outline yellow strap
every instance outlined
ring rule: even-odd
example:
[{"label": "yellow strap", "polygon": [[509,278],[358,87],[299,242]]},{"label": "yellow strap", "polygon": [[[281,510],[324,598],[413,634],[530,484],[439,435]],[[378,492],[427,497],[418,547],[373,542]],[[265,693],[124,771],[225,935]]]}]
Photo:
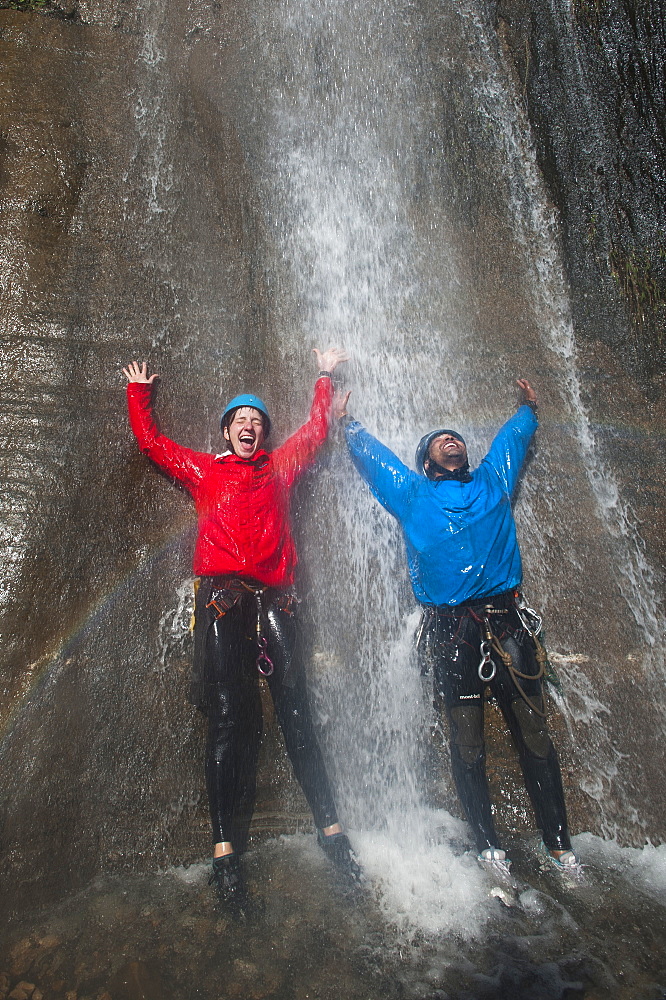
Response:
[{"label": "yellow strap", "polygon": [[193,633],[195,626],[195,613],[196,599],[198,591],[200,584],[200,578],[195,578],[193,582],[194,606],[193,604],[192,612],[190,618],[189,631]]}]

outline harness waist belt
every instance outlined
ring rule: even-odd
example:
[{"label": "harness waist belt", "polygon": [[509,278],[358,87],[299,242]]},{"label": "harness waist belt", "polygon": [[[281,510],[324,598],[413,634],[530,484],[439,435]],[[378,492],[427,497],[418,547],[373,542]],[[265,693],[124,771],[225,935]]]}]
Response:
[{"label": "harness waist belt", "polygon": [[245,580],[239,577],[218,576],[206,577],[210,582],[213,590],[224,590],[242,593],[247,592],[258,593],[262,593],[268,589],[275,589],[251,579]]},{"label": "harness waist belt", "polygon": [[452,615],[460,615],[470,611],[481,612],[487,614],[505,614],[509,610],[515,607],[515,591],[511,590],[499,594],[491,595],[486,598],[475,598],[464,601],[457,605],[435,605],[431,606],[434,612]]}]

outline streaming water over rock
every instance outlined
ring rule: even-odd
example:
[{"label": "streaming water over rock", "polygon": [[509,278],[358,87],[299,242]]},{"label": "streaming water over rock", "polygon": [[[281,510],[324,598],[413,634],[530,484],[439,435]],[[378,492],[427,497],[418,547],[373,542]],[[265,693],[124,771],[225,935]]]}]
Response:
[{"label": "streaming water over rock", "polygon": [[[354,345],[353,410],[408,462],[420,434],[438,425],[459,427],[481,457],[496,428],[513,409],[512,374],[548,372],[546,406],[553,419],[542,431],[521,498],[519,518],[526,542],[527,585],[544,605],[551,642],[566,680],[561,699],[566,720],[579,715],[573,742],[580,787],[592,800],[585,807],[607,835],[633,828],[632,839],[650,831],[637,774],[622,773],[618,760],[639,757],[643,733],[628,733],[616,701],[617,651],[635,663],[654,731],[663,732],[660,692],[664,677],[660,611],[654,575],[583,404],[574,337],[555,223],[530,145],[528,125],[502,63],[497,37],[483,9],[459,4],[443,23],[428,21],[438,43],[438,63],[423,50],[424,26],[419,11],[408,5],[388,9],[301,4],[284,6],[282,36],[274,8],[267,29],[258,24],[260,60],[273,101],[265,111],[268,171],[264,199],[297,302],[303,304],[304,346],[318,334]],[[335,606],[335,628],[322,634],[321,648],[333,652],[345,678],[340,711],[332,713],[331,740],[336,741],[336,716],[361,723],[353,743],[362,746],[368,729],[377,741],[370,749],[367,770],[375,775],[386,755],[387,735],[396,729],[412,744],[419,723],[398,724],[390,703],[405,682],[405,666],[389,674],[410,602],[405,596],[401,546],[394,527],[351,477],[344,454],[329,477],[320,480],[322,507],[337,493],[346,531],[339,546],[327,536],[325,551],[315,541],[306,564],[323,568],[312,584],[321,623]],[[446,190],[457,185],[452,154],[436,131],[454,112],[452,90],[441,89],[441,64],[456,65],[456,101],[463,91],[484,128],[474,139],[479,162],[469,183],[473,220],[447,201]],[[393,779],[409,751],[403,748],[386,764],[388,799],[373,808],[390,814],[396,783]],[[572,587],[586,565],[603,565],[606,571],[586,580],[586,613]],[[338,573],[350,584],[354,605],[336,607]],[[575,478],[576,490],[561,490],[561,469]],[[476,275],[470,265],[469,243],[483,259]],[[514,301],[508,313],[497,306],[509,293]],[[489,270],[494,254],[502,258],[502,270]],[[342,789],[354,787],[353,774],[345,774]],[[658,775],[646,773],[645,780],[656,788]],[[345,731],[336,755],[344,760]],[[292,327],[285,350],[294,350]],[[368,717],[353,708],[366,702]],[[614,606],[615,616],[596,612]],[[330,564],[338,571],[331,588]],[[338,56],[339,38],[349,39]]]},{"label": "streaming water over rock", "polygon": [[[661,586],[663,559],[662,277],[653,247],[664,210],[658,86],[644,115],[628,119],[618,151],[595,123],[595,163],[609,182],[577,228],[579,185],[571,137],[581,126],[547,91],[547,45],[556,46],[575,86],[601,70],[579,41],[575,7],[541,4],[528,26],[521,4],[285,1],[243,8],[193,0],[186,9],[84,0],[67,8],[49,0],[49,14],[0,11],[8,100],[0,112],[4,479],[3,534],[8,555],[3,576],[2,875],[13,928],[3,958],[12,986],[29,975],[50,996],[217,996],[219,970],[231,996],[328,996],[335,976],[344,975],[348,996],[659,996],[664,987],[662,855],[627,853],[664,834],[660,743],[664,732]],[[590,869],[580,886],[563,886],[538,866],[527,798],[503,761],[514,759],[490,708],[493,792],[514,853],[518,885],[490,885],[464,851],[469,844],[448,779],[446,751],[410,648],[416,619],[397,529],[360,484],[338,439],[302,487],[296,512],[313,697],[343,816],[353,831],[371,883],[363,900],[340,899],[308,838],[254,843],[248,862],[258,908],[249,933],[212,917],[200,867],[209,849],[200,765],[202,733],[185,700],[191,645],[187,628],[193,518],[188,501],[138,456],[126,425],[120,365],[140,355],[162,374],[156,405],[165,432],[192,447],[217,449],[217,413],[237,389],[261,391],[284,438],[306,413],[314,369],[309,350],[332,343],[348,346],[352,411],[409,463],[420,434],[439,424],[460,428],[476,462],[515,403],[514,379],[527,375],[540,390],[542,423],[517,502],[528,597],[544,611],[551,659],[562,681],[554,715],[574,829],[618,840],[611,848],[590,836],[579,843]],[[265,745],[255,832],[281,833],[309,826],[273,730]],[[612,93],[615,50],[631,95],[626,22],[612,34],[613,5],[595,21]],[[631,167],[642,195],[621,195],[635,245],[627,251],[611,178]],[[649,293],[648,318],[636,325],[627,288]],[[652,51],[641,10],[633,57],[640,64]],[[601,232],[609,233],[611,277],[598,278]],[[315,899],[335,899],[334,928]],[[654,38],[664,28],[655,9]]]}]

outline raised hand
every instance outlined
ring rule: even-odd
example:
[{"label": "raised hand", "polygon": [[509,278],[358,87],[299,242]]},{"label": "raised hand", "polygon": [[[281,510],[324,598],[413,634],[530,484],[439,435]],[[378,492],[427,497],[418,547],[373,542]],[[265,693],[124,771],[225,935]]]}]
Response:
[{"label": "raised hand", "polygon": [[133,361],[128,364],[126,368],[123,368],[123,372],[127,378],[128,382],[133,383],[139,383],[152,384],[159,375],[155,373],[149,377],[147,375],[147,363],[144,361],[140,367],[137,361]]},{"label": "raised hand", "polygon": [[351,394],[351,390],[344,392],[335,392],[332,407],[332,415],[337,421],[348,414],[346,408]]},{"label": "raised hand", "polygon": [[316,356],[319,369],[321,371],[333,372],[339,363],[349,361],[349,356],[346,351],[338,347],[334,347],[321,352],[317,348],[312,349]]},{"label": "raised hand", "polygon": [[535,391],[527,379],[517,379],[516,383],[522,391],[523,395],[523,399],[525,403],[530,403],[537,404],[537,399],[536,393]]}]

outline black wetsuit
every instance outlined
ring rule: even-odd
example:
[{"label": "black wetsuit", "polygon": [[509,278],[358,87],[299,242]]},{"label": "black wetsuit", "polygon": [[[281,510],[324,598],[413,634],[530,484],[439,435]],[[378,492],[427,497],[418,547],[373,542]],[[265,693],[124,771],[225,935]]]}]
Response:
[{"label": "black wetsuit", "polygon": [[[452,769],[457,790],[474,833],[479,851],[500,844],[495,832],[485,769],[485,750],[483,734],[483,707],[485,690],[488,685],[505,718],[518,752],[526,786],[544,842],[550,850],[567,850],[571,849],[562,783],[557,754],[548,734],[546,722],[528,703],[520,692],[538,709],[543,711],[543,695],[534,643],[518,616],[513,591],[455,606],[429,608],[420,644],[425,666],[428,660],[433,670],[436,697],[449,719]],[[497,652],[491,651],[496,673],[491,682],[484,682],[479,675],[482,622],[487,605],[500,612],[487,615],[492,630],[517,671],[536,679],[517,678],[520,690]],[[483,676],[489,676],[490,669],[488,665]]]},{"label": "black wetsuit", "polygon": [[[257,630],[258,603],[254,591],[246,589],[241,581],[202,577],[196,598],[195,655],[191,699],[209,718],[205,771],[214,843],[241,841],[254,805],[258,753],[263,726],[259,685]],[[320,829],[337,823],[336,809],[309,708],[293,597],[271,588],[260,591],[261,635],[266,639],[266,654],[274,666],[272,674],[266,678],[294,772]],[[214,599],[217,606],[206,607]]]}]

